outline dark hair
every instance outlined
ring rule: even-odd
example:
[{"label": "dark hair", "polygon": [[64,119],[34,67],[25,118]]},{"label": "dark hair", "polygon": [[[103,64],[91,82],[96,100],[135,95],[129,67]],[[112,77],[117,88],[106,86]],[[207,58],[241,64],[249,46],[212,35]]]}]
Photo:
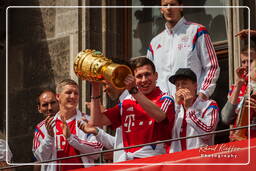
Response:
[{"label": "dark hair", "polygon": [[74,80],[70,79],[65,79],[61,81],[60,81],[57,86],[56,89],[56,91],[58,94],[62,92],[63,87],[67,85],[74,85],[78,87],[78,85]]},{"label": "dark hair", "polygon": [[[175,0],[178,1],[179,4],[183,4],[183,0]],[[162,1],[163,0],[160,0],[160,4]]]},{"label": "dark hair", "polygon": [[36,101],[37,101],[37,105],[40,105],[40,98],[42,95],[43,94],[47,92],[54,93],[52,94],[56,95],[56,92],[54,90],[50,89],[45,89],[41,91],[40,92],[40,93],[37,98]]},{"label": "dark hair", "polygon": [[183,0],[177,0],[179,4],[183,4]]},{"label": "dark hair", "polygon": [[132,69],[134,71],[136,68],[141,67],[145,65],[150,65],[153,71],[154,74],[156,71],[154,63],[149,59],[144,56],[138,56],[140,57],[135,57],[130,59],[130,62],[129,62]]}]

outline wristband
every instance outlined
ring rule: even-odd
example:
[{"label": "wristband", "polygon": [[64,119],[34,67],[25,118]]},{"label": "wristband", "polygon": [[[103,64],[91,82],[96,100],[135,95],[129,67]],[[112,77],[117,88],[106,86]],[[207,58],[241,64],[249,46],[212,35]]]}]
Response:
[{"label": "wristband", "polygon": [[101,95],[95,97],[91,96],[91,99],[97,99],[101,98]]}]

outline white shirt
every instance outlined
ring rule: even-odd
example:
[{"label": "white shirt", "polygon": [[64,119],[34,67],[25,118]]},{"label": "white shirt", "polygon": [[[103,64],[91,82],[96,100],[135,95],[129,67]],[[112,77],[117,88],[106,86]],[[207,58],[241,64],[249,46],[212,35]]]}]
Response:
[{"label": "white shirt", "polygon": [[195,73],[197,77],[198,87],[198,91],[203,93],[209,97],[211,96],[215,88],[216,84],[219,74],[219,67],[217,58],[209,35],[205,27],[199,24],[193,23],[187,21],[182,17],[173,29],[169,30],[167,26],[165,30],[152,39],[149,49],[147,53],[147,57],[153,61],[156,67],[156,71],[158,72],[158,77],[157,84],[163,92],[167,92],[174,97],[176,90],[175,86],[169,82],[169,77],[175,74],[176,71],[180,68],[191,68]]},{"label": "white shirt", "polygon": [[[103,144],[105,148],[110,149],[114,149],[121,148],[125,147],[123,145],[122,128],[120,127],[119,126],[116,130],[115,137],[112,136],[105,132],[104,130],[100,129],[99,130],[98,135],[96,137],[97,140]],[[126,152],[123,151],[125,150],[117,150],[119,151],[114,151],[113,161],[115,162],[119,162],[124,160],[119,157]],[[127,90],[126,90],[120,95],[119,100],[121,104],[123,101],[129,94]]]}]

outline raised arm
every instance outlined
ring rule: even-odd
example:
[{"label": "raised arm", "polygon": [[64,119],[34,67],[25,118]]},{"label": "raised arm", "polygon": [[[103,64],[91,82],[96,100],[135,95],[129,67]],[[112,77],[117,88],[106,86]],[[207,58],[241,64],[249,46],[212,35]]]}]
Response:
[{"label": "raised arm", "polygon": [[248,35],[250,31],[250,36],[253,36],[251,37],[256,36],[256,30],[252,30],[244,29],[242,30],[235,35],[236,37],[240,37],[240,38],[244,39],[248,38]]},{"label": "raised arm", "polygon": [[107,125],[111,125],[111,122],[106,115],[104,115],[101,111],[100,93],[100,83],[94,82],[92,82],[92,89],[91,106],[91,118],[89,122],[89,124],[93,125],[94,126],[100,126]]},{"label": "raised arm", "polygon": [[242,67],[238,67],[236,70],[236,73],[237,77],[235,83],[235,87],[231,95],[228,99],[228,100],[231,104],[236,105],[239,103],[238,100],[239,94],[242,87],[245,82],[245,78],[243,76],[246,70],[246,69]]},{"label": "raised arm", "polygon": [[236,117],[236,113],[235,111],[239,102],[238,100],[240,92],[240,91],[242,87],[245,82],[245,80],[242,75],[244,74],[245,70],[246,69],[242,67],[238,67],[236,70],[236,73],[237,77],[235,83],[234,88],[232,92],[231,96],[229,96],[228,100],[224,106],[221,111],[221,116],[222,122],[226,124],[227,125],[231,124],[235,119]]},{"label": "raised arm", "polygon": [[137,101],[150,117],[154,118],[157,122],[160,122],[166,118],[166,113],[161,110],[159,106],[158,106],[150,100],[143,94],[141,92],[137,92],[139,93],[133,95],[133,96]]},{"label": "raised arm", "polygon": [[41,123],[45,125],[47,132],[43,132],[38,125],[35,129],[32,150],[34,155],[39,161],[50,160],[52,156],[52,150],[54,145],[53,128],[53,117],[49,117],[49,116]]},{"label": "raised arm", "polygon": [[[146,112],[149,116],[153,118],[158,122],[160,122],[166,118],[166,113],[159,108],[161,107],[158,106],[153,102],[147,98],[144,94],[139,91],[135,94],[131,94]],[[129,91],[130,90],[134,87],[136,87],[135,81],[135,77],[132,75],[128,75],[125,80],[126,87]]]}]

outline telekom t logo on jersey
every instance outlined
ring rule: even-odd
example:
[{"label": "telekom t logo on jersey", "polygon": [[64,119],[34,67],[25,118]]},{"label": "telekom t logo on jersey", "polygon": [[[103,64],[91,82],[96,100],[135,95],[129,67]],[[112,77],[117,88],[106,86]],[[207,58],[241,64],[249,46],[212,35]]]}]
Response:
[{"label": "telekom t logo on jersey", "polygon": [[135,114],[129,114],[131,115],[126,115],[124,126],[125,127],[129,128],[127,129],[128,130],[124,132],[131,132],[131,126],[132,126],[136,125],[134,124],[135,118]]},{"label": "telekom t logo on jersey", "polygon": [[64,136],[65,135],[60,134],[62,135],[56,135],[56,139],[57,149],[59,151],[63,151],[64,148],[66,144],[66,140]]}]

